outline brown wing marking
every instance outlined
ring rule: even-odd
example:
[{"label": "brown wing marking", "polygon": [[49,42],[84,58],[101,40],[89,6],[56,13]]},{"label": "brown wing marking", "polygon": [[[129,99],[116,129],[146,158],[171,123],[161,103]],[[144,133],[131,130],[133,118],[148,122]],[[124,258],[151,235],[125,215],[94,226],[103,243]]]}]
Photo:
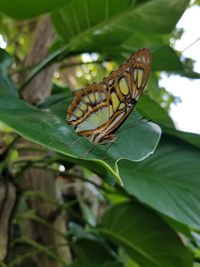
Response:
[{"label": "brown wing marking", "polygon": [[91,113],[96,111],[99,109],[108,105],[108,93],[106,89],[105,85],[99,84],[91,84],[84,88],[75,92],[74,93],[74,98],[71,104],[68,108],[67,113],[67,118],[68,122],[74,126],[74,127],[79,124],[87,118]]},{"label": "brown wing marking", "polygon": [[[108,77],[104,78],[102,82],[98,84],[92,84],[74,93],[74,98],[67,111],[68,117],[68,122],[73,125],[74,128],[80,123],[84,121],[91,113],[96,111],[100,108],[109,106],[109,119],[106,123],[95,129],[91,130],[86,130],[80,133],[81,134],[87,137],[91,135],[98,135],[103,133],[104,135],[113,134],[118,129],[128,116],[133,108],[144,89],[151,69],[151,54],[149,49],[140,49],[131,56],[127,62],[111,73]],[[103,137],[101,139],[102,142]]]}]

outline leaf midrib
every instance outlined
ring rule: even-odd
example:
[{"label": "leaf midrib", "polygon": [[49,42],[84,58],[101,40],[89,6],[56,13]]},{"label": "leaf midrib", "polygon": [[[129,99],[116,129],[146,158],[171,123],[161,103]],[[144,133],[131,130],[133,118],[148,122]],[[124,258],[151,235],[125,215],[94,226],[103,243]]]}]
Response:
[{"label": "leaf midrib", "polygon": [[128,247],[131,248],[131,249],[136,251],[141,255],[150,261],[154,264],[159,267],[163,267],[163,265],[160,265],[160,263],[149,255],[149,254],[137,246],[132,243],[128,240],[112,232],[113,233],[109,233],[111,232],[105,229],[101,229],[99,230],[102,234],[106,234],[104,235],[109,236],[115,239],[116,240],[117,240],[124,244]]},{"label": "leaf midrib", "polygon": [[[130,9],[126,9],[124,12],[116,14],[117,15],[108,18],[98,24],[95,25],[90,28],[87,29],[81,33],[76,37],[72,38],[70,42],[69,40],[69,47],[73,47],[74,50],[76,47],[76,42],[80,43],[79,40],[79,39],[83,39],[88,35],[89,35],[100,28],[101,29],[105,26],[116,23],[119,20],[123,19],[123,17],[127,17],[131,15],[140,8],[142,7],[140,6],[144,6],[150,3],[148,2],[149,3],[142,4],[137,7],[134,6]],[[58,11],[59,13],[62,11]]]}]

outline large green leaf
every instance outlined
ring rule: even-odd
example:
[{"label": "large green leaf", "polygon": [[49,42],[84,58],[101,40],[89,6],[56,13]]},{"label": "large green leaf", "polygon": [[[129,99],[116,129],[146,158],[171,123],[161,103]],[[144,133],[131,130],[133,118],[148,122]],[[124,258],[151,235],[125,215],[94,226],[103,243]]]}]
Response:
[{"label": "large green leaf", "polygon": [[[96,0],[75,0],[72,4],[61,9],[53,13],[52,20],[56,30],[62,39],[56,50],[41,62],[31,73],[29,77],[34,77],[37,73],[53,61],[63,58],[71,52],[76,53],[94,51],[104,53],[113,56],[122,56],[126,52],[125,56],[128,57],[127,52],[127,48],[129,54],[142,47],[148,47],[153,48],[162,46],[168,42],[167,34],[172,31],[188,4],[188,0],[175,0],[171,1],[157,0],[140,1],[124,0],[104,0],[100,1]],[[162,69],[169,69],[170,61],[167,56],[167,62],[161,62]],[[171,61],[178,63],[175,53],[169,53],[172,57]],[[158,66],[153,65],[160,70],[160,62]],[[178,67],[177,72],[183,69]],[[160,37],[160,33],[165,37]]]},{"label": "large green leaf", "polygon": [[[148,47],[153,48],[164,45],[168,40],[167,33],[171,32],[188,4],[188,0],[175,0],[171,1],[157,0],[140,1],[126,0],[104,0],[100,1],[96,0],[75,0],[71,5],[64,7],[53,13],[52,20],[56,30],[62,39],[56,50],[41,62],[31,73],[29,77],[34,77],[37,73],[53,61],[63,58],[71,52],[75,53],[95,51],[111,55],[123,56],[126,51],[125,57],[128,58],[127,49],[129,54],[142,47]],[[182,67],[179,63],[175,53],[170,52],[171,59],[164,55],[165,51],[161,51],[162,59],[166,57],[168,61],[159,63],[158,67],[154,64],[157,69],[168,69],[172,66],[171,61],[177,63],[174,67],[177,71],[181,71]],[[163,34],[165,38],[158,35]],[[179,68],[177,70],[177,64]]]},{"label": "large green leaf", "polygon": [[164,132],[173,136],[175,136],[195,146],[199,148],[200,148],[200,135],[198,134],[188,132],[184,132],[179,130],[177,130],[173,128],[167,127],[161,124],[160,125],[161,127]]},{"label": "large green leaf", "polygon": [[87,49],[99,51],[109,46],[116,46],[132,35],[137,32],[162,34],[171,32],[188,4],[188,1],[184,0],[180,1],[176,0],[171,1],[157,0],[142,1],[142,3],[129,0],[109,0],[111,1],[104,0],[100,1],[96,0],[76,0],[69,6],[61,9],[53,14],[52,18],[56,29],[59,34],[65,41],[67,43],[70,50],[83,50]]},{"label": "large green leaf", "polygon": [[178,56],[174,50],[169,46],[165,45],[158,48],[154,51],[153,55],[152,68],[157,71],[157,70],[162,71],[182,71],[183,69],[182,63],[181,62]]},{"label": "large green leaf", "polygon": [[135,163],[124,160],[119,163],[120,177],[121,175],[125,190],[137,198],[142,202],[152,207],[161,213],[170,217],[184,224],[200,229],[200,164],[200,151],[195,147],[174,137],[164,136],[157,149],[155,154],[140,163]]},{"label": "large green leaf", "polygon": [[160,107],[160,105],[153,100],[147,95],[143,94],[141,97],[140,101],[138,102],[137,109],[140,113],[148,119],[150,119],[154,121],[159,124],[165,125],[169,127],[174,128],[174,125],[172,120],[166,112],[165,110]]},{"label": "large green leaf", "polygon": [[[126,158],[135,161],[139,161],[152,154],[159,141],[160,135],[160,129],[156,124],[139,121],[140,117],[136,113],[132,113],[124,125],[125,127],[131,124],[131,127],[124,131],[119,131],[117,140],[109,149],[109,145],[98,145],[90,151],[93,145],[84,138],[73,144],[71,144],[79,138],[74,132],[74,131],[65,121],[66,109],[72,98],[67,98],[62,101],[58,102],[47,109],[40,110],[15,97],[8,96],[4,94],[0,94],[0,120],[12,128],[22,136],[28,139],[69,156],[71,160],[80,161],[80,157],[92,160],[97,159],[94,161],[119,178],[117,163],[120,159]],[[96,165],[92,164],[94,169]],[[95,171],[99,171],[97,167]],[[136,122],[134,127],[134,120]]]},{"label": "large green leaf", "polygon": [[[15,97],[8,94],[7,92],[16,92],[14,85],[7,77],[8,68],[9,64],[5,65],[6,61],[10,62],[10,58],[6,53],[2,51],[3,59],[0,68],[0,74],[2,77],[2,89],[0,92],[0,120],[11,127],[17,132],[24,137],[62,153],[68,156],[71,161],[82,163],[86,166],[102,175],[107,177],[111,174],[119,178],[118,173],[117,161],[123,158],[127,158],[136,161],[142,160],[153,152],[159,140],[160,134],[160,129],[154,124],[139,121],[134,124],[134,121],[140,120],[140,118],[136,113],[131,115],[129,119],[124,126],[131,123],[131,127],[125,131],[119,132],[117,142],[110,147],[99,145],[89,152],[93,145],[86,140],[83,139],[78,142],[73,144],[78,138],[74,131],[65,121],[66,113],[66,109],[72,99],[68,96],[70,92],[66,95],[62,95],[63,100],[53,97],[54,101],[47,100],[42,109],[38,109]],[[128,140],[127,135],[133,139],[130,145]],[[85,159],[96,160],[95,162],[86,161]],[[101,166],[105,168],[96,167],[98,166]],[[124,147],[128,147],[125,151]],[[85,158],[80,160],[80,157]]]},{"label": "large green leaf", "polygon": [[65,6],[75,0],[55,0],[57,1],[51,0],[36,0],[32,1],[22,0],[18,0],[13,2],[13,0],[0,0],[0,12],[5,14],[13,18],[18,19],[29,19],[36,16],[49,12],[53,11],[65,5]]},{"label": "large green leaf", "polygon": [[102,219],[102,227],[100,228],[100,232],[124,248],[131,258],[139,263],[142,267],[192,267],[192,258],[188,250],[184,247],[179,238],[176,234],[167,224],[162,221],[160,217],[141,205],[136,203],[122,203],[114,206],[107,210]]},{"label": "large green leaf", "polygon": [[80,262],[75,263],[71,265],[68,266],[71,267],[123,267],[120,263],[116,262],[106,262],[105,260],[104,264],[100,264],[96,262],[84,262],[80,261]]},{"label": "large green leaf", "polygon": [[9,95],[18,96],[17,90],[15,85],[13,81],[11,79],[9,75],[9,70],[13,61],[10,55],[4,50],[0,48],[0,93],[2,92]]}]

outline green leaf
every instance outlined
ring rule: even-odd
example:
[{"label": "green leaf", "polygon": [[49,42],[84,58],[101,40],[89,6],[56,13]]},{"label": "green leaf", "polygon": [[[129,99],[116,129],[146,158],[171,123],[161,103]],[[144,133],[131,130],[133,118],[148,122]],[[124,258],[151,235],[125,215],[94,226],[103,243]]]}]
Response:
[{"label": "green leaf", "polygon": [[[149,47],[154,48],[168,42],[169,37],[165,36],[172,31],[188,4],[187,0],[178,1],[178,0],[169,1],[161,0],[151,0],[139,2],[131,0],[103,0],[99,2],[98,0],[76,0],[70,5],[62,8],[52,14],[52,20],[56,30],[62,39],[56,50],[37,65],[30,76],[30,79],[23,84],[22,88],[40,71],[49,64],[56,60],[61,59],[72,53],[78,54],[82,52],[95,52],[106,53],[110,55],[114,54],[120,56],[129,49],[129,53],[133,53],[137,49],[143,47]],[[165,69],[169,68],[170,63],[168,59],[165,66],[165,62],[161,63],[158,61],[160,70],[160,65]],[[172,61],[178,64],[176,54],[169,53],[173,56]],[[180,64],[178,70],[182,70]],[[162,33],[164,37],[158,36]]]},{"label": "green leaf", "polygon": [[55,0],[57,1],[51,0],[36,0],[32,1],[22,0],[18,0],[14,2],[11,0],[0,0],[0,9],[1,13],[3,13],[13,18],[18,19],[29,19],[36,16],[46,13],[51,12],[61,7],[70,3],[75,0]]},{"label": "green leaf", "polygon": [[144,267],[192,267],[192,257],[188,250],[184,247],[176,233],[157,215],[151,211],[139,204],[135,202],[133,203],[125,203],[116,205],[107,210],[102,219],[102,226],[100,229],[100,233],[101,233],[124,248],[124,249],[130,257]]},{"label": "green leaf", "polygon": [[[136,108],[139,113],[148,119],[152,120],[160,126],[163,132],[168,134],[179,138],[195,146],[200,148],[200,135],[198,134],[186,132],[175,129],[174,123],[170,117],[162,107],[148,96],[147,94],[143,94],[140,98],[140,100],[138,103]],[[148,88],[152,85],[150,84],[152,83],[148,84]]]},{"label": "green leaf", "polygon": [[172,73],[176,75],[178,75],[192,79],[199,79],[200,77],[200,73],[199,73],[192,71],[188,71],[182,70],[184,71],[176,71]]},{"label": "green leaf", "polygon": [[[152,70],[157,71],[164,71],[186,75],[186,72],[183,71],[183,65],[181,61],[175,50],[168,45],[164,44],[164,37],[161,36],[163,35],[152,35],[141,33],[137,33],[132,35],[129,39],[124,41],[119,47],[110,47],[104,51],[110,54],[108,55],[112,55],[117,56],[123,52],[123,53],[127,59],[127,52],[129,55],[139,48],[144,47],[148,47],[152,48]],[[197,78],[193,72],[191,72],[187,74],[192,76],[190,77],[192,78]],[[166,39],[165,42],[166,44]]]},{"label": "green leaf", "polygon": [[144,94],[143,94],[138,102],[137,107],[137,109],[141,115],[145,116],[148,119],[155,121],[155,122],[164,126],[165,125],[172,128],[173,130],[174,126],[173,121],[165,111],[165,110],[160,107],[160,105],[150,98],[148,95]]},{"label": "green leaf", "polygon": [[200,135],[198,134],[188,132],[184,132],[179,130],[177,130],[173,128],[167,127],[161,124],[160,125],[163,131],[164,132],[168,134],[179,138],[199,148],[200,148]]},{"label": "green leaf", "polygon": [[141,267],[141,265],[140,265],[133,260],[125,251],[121,246],[119,252],[122,263],[123,261],[123,266],[126,267]]},{"label": "green leaf", "polygon": [[114,262],[104,262],[104,264],[100,264],[95,262],[84,262],[80,261],[82,262],[78,262],[68,266],[71,267],[123,267],[120,263]]},{"label": "green leaf", "polygon": [[153,54],[152,68],[157,71],[182,71],[183,69],[182,63],[181,62],[178,56],[174,50],[169,46],[165,45],[155,50]]},{"label": "green leaf", "polygon": [[122,178],[125,190],[143,203],[147,204],[161,213],[175,220],[200,230],[200,169],[199,165],[200,159],[200,151],[195,147],[174,137],[164,136],[163,137],[155,153],[147,159],[140,163],[135,163],[125,160],[121,161],[119,164],[120,175]]},{"label": "green leaf", "polygon": [[[0,93],[0,120],[12,128],[18,133],[24,137],[34,142],[38,143],[63,154],[67,156],[71,161],[80,163],[85,162],[85,166],[91,168],[100,174],[102,167],[105,171],[110,173],[119,179],[117,163],[120,159],[126,158],[130,160],[137,161],[142,160],[153,153],[158,143],[161,134],[160,129],[156,124],[144,122],[140,122],[140,118],[134,111],[130,116],[123,126],[132,126],[124,131],[118,132],[117,141],[109,148],[110,144],[93,146],[90,142],[83,138],[77,142],[78,137],[72,128],[65,121],[66,113],[66,109],[72,98],[67,98],[62,101],[58,102],[47,109],[40,110],[15,97],[10,97]],[[93,160],[89,164],[86,160]]]},{"label": "green leaf", "polygon": [[90,262],[94,262],[103,264],[106,261],[113,261],[114,259],[110,252],[104,243],[97,240],[83,239],[78,239],[73,245],[73,249],[81,261]]},{"label": "green leaf", "polygon": [[[109,53],[110,51],[111,55],[116,52],[116,54],[123,51],[128,51],[126,52],[131,53],[139,48],[143,47],[147,47],[152,48],[159,46],[159,47],[165,44],[166,42],[166,36],[164,35],[160,35],[155,33],[153,34],[148,32],[142,33],[144,32],[136,32],[133,34],[120,45],[120,47],[111,47]],[[168,41],[168,36],[167,39]]]},{"label": "green leaf", "polygon": [[0,48],[0,93],[2,92],[8,95],[18,96],[17,90],[15,85],[11,79],[9,75],[9,71],[12,63],[13,63],[12,57],[4,50]]},{"label": "green leaf", "polygon": [[55,27],[60,36],[63,38],[70,48],[70,50],[92,50],[99,51],[103,48],[112,46],[116,46],[121,43],[131,35],[138,32],[162,34],[165,33],[170,33],[174,28],[177,22],[184,11],[189,1],[184,0],[180,1],[176,0],[170,1],[158,0],[144,1],[139,4],[135,4],[135,1],[129,0],[109,0],[111,1],[104,0],[100,1],[94,0],[76,0],[69,7],[65,7],[56,12],[51,16]]}]

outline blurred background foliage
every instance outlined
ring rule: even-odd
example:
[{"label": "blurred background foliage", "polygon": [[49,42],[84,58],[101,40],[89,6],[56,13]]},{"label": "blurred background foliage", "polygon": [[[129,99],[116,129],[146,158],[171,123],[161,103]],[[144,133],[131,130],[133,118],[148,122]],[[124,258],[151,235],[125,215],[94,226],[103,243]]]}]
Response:
[{"label": "blurred background foliage", "polygon": [[[36,0],[32,2],[21,0],[14,3],[9,0],[0,1],[0,104],[0,254],[1,266],[22,266],[121,267],[200,267],[199,233],[200,227],[200,170],[199,166],[200,152],[200,135],[178,131],[169,115],[170,105],[182,101],[178,96],[174,96],[158,84],[163,71],[169,76],[175,74],[194,79],[200,79],[200,74],[193,71],[194,63],[192,59],[183,57],[180,52],[174,49],[175,42],[182,37],[183,29],[176,28],[177,23],[187,8],[192,5],[198,5],[199,1],[174,0],[170,1],[158,0],[63,0],[56,1]],[[66,109],[72,99],[72,91],[82,88],[91,82],[99,82],[112,71],[129,58],[134,51],[143,47],[151,48],[153,60],[151,73],[146,89],[137,106],[137,113],[132,114],[127,125],[132,127],[120,134],[115,144],[108,150],[100,146],[83,157],[84,153],[92,146],[85,140],[76,143],[77,137],[69,126],[65,123]],[[142,116],[156,124],[143,122],[133,124]]]}]

